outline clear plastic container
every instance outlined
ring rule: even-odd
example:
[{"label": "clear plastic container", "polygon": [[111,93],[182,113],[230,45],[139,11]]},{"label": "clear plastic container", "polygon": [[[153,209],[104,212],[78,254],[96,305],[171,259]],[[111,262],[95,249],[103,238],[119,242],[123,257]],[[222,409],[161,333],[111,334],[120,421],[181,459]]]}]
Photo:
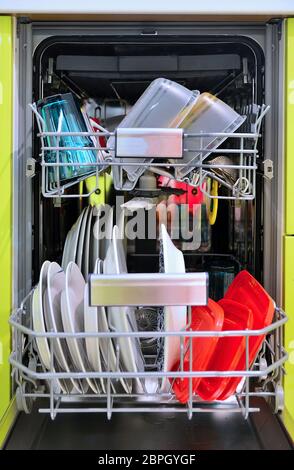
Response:
[{"label": "clear plastic container", "polygon": [[[202,93],[194,104],[185,115],[181,121],[176,123],[175,127],[183,128],[186,134],[201,133],[231,133],[238,129],[244,121],[246,117],[241,116],[228,105],[210,93]],[[186,165],[177,168],[176,171],[177,178],[182,179],[194,168],[193,164],[201,163],[209,154],[226,140],[227,137],[186,137],[184,147],[188,150],[184,152],[183,161]],[[205,152],[199,152],[198,149],[205,149]]]},{"label": "clear plastic container", "polygon": [[[158,78],[151,83],[126,116],[118,126],[120,128],[167,128],[178,127],[179,123],[182,122],[188,112],[195,104],[199,95],[199,91],[192,91],[177,83],[167,79],[162,78]],[[139,176],[144,173],[145,169],[143,166],[127,166],[128,162],[136,162],[135,158],[124,158],[119,160],[127,164],[122,167],[127,173],[128,179],[135,184]],[[118,181],[118,169],[113,167],[114,178],[115,182]],[[145,159],[136,160],[141,163],[149,163],[153,160],[149,158]],[[114,147],[114,138],[110,137],[108,144],[109,147]]]},{"label": "clear plastic container", "polygon": [[[88,149],[83,150],[83,147],[94,147],[94,143],[93,139],[87,136],[46,136],[45,141],[46,145],[52,147],[65,147],[65,150],[59,150],[59,159],[60,163],[90,163],[86,166],[66,166],[58,168],[56,167],[51,167],[49,173],[51,182],[57,181],[59,170],[59,179],[66,180],[89,174],[95,172],[95,167],[89,165],[96,162],[96,151]],[[48,132],[85,132],[89,130],[84,116],[80,109],[78,104],[70,93],[47,97],[38,101],[37,104],[38,113],[42,116],[44,124],[44,130]],[[57,163],[57,151],[50,150],[45,152],[45,160],[49,163]],[[80,147],[80,150],[68,150],[66,147]]]}]

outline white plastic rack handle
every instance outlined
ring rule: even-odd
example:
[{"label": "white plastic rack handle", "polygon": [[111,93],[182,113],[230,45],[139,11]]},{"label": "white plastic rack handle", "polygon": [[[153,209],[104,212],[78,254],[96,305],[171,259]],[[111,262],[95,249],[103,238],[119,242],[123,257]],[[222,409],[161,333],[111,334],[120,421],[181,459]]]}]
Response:
[{"label": "white plastic rack handle", "polygon": [[207,305],[208,299],[208,273],[202,273],[168,274],[162,273],[137,273],[133,274],[109,275],[90,275],[89,292],[90,304],[93,306],[162,306],[166,305],[173,306],[180,306]]}]

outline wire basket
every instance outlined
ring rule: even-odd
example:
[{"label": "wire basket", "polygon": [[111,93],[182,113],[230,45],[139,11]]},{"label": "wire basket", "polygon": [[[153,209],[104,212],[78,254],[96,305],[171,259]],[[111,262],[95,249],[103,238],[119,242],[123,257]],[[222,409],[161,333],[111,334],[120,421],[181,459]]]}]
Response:
[{"label": "wire basket", "polygon": [[[124,168],[128,159],[127,168],[135,167],[139,169],[138,174],[142,174],[142,169],[180,181],[186,182],[193,186],[198,187],[210,198],[238,200],[251,200],[255,198],[258,151],[257,146],[262,121],[270,106],[261,106],[250,132],[198,133],[187,133],[182,129],[129,129],[119,128],[114,132],[109,132],[99,126],[96,132],[46,132],[44,121],[38,112],[36,105],[32,103],[31,107],[36,117],[39,129],[42,190],[43,197],[56,198],[88,197],[99,189],[99,175],[106,171],[112,171],[115,190],[133,191],[138,182],[138,178],[130,177]],[[96,145],[90,147],[77,145],[69,147],[65,145],[67,136],[74,139],[87,138],[95,139]],[[215,180],[224,190],[221,194],[213,194],[205,189],[204,183],[208,179]],[[181,160],[186,152],[198,154],[198,158],[189,163],[184,164],[187,174],[184,178],[180,178],[180,171],[183,167]],[[86,184],[84,190],[77,191],[76,185],[90,176],[95,176],[95,183],[89,191]],[[87,154],[90,150],[96,154],[96,161],[87,163]],[[232,143],[229,148],[217,148],[225,139],[230,139]],[[81,155],[86,154],[82,161],[77,161],[71,156],[77,152]],[[213,143],[208,150],[204,143],[208,137]],[[193,148],[190,144],[193,140],[199,143],[199,148]],[[72,177],[67,180],[62,176],[70,173]],[[100,144],[103,138],[104,145]],[[74,176],[78,173],[83,175]]]},{"label": "wire basket", "polygon": [[[252,397],[262,397],[268,400],[273,400],[276,413],[283,408],[282,378],[284,373],[283,365],[288,356],[283,347],[283,327],[288,319],[282,309],[276,308],[272,324],[265,328],[257,330],[209,331],[138,331],[127,332],[112,330],[108,332],[78,333],[38,333],[33,330],[32,311],[32,303],[33,289],[11,316],[10,323],[13,329],[13,351],[10,358],[14,380],[17,386],[17,399],[18,407],[28,413],[36,399],[43,398],[48,399],[48,407],[39,409],[43,413],[49,413],[53,420],[58,413],[106,413],[109,420],[113,413],[135,413],[165,412],[186,413],[189,419],[197,412],[218,412],[228,411],[241,412],[246,419],[250,413],[260,411],[250,404]],[[178,337],[181,345],[179,370],[173,371],[160,371],[157,362],[158,356],[145,353],[144,359],[144,370],[139,372],[126,371],[119,368],[121,350],[116,341],[116,369],[106,361],[101,372],[96,372],[90,369],[85,371],[74,368],[68,371],[57,369],[54,344],[58,338],[82,340],[89,338],[101,338],[109,342],[122,338],[145,338],[159,338]],[[123,303],[127,305],[138,305],[138,296],[142,299],[138,306],[178,305],[185,302],[188,307],[188,325],[191,318],[191,306],[199,303],[203,305],[207,296],[207,284],[205,273],[190,273],[182,275],[153,274],[102,276],[91,275],[89,285],[92,304],[110,306],[115,301],[116,305]],[[244,370],[206,371],[193,370],[192,359],[193,337],[236,337],[245,337],[245,346],[246,366]],[[203,402],[193,393],[192,382],[195,377],[240,377],[242,381],[235,395],[225,402]],[[103,379],[105,388],[98,393],[63,391],[57,385],[59,381],[76,381],[80,383],[85,380],[98,381]],[[139,391],[135,388],[127,391],[115,385],[123,381],[130,383],[139,380],[160,382],[168,379],[170,386],[162,392],[159,387],[150,392],[144,387]],[[186,405],[179,404],[173,390],[174,379],[185,379],[189,381],[189,396]],[[47,338],[51,355],[49,370],[43,366],[39,356],[37,342],[38,338]],[[249,342],[251,337],[265,335],[265,340],[252,366],[249,362]],[[184,370],[184,339],[189,345],[189,368]],[[114,288],[120,293],[116,298],[111,295]],[[251,386],[254,380],[255,388]]]}]

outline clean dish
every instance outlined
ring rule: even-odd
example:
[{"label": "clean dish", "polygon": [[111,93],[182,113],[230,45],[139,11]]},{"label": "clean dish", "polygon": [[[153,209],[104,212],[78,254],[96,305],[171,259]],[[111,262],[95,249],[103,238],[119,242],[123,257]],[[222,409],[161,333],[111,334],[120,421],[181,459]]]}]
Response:
[{"label": "clean dish", "polygon": [[92,223],[90,237],[89,261],[89,268],[90,272],[95,272],[95,266],[96,262],[99,258],[100,253],[99,244],[100,240],[99,239],[99,221],[101,209],[99,208],[102,206],[94,206],[93,208],[92,219]]},{"label": "clean dish", "polygon": [[66,269],[67,263],[68,265],[69,251],[70,239],[72,234],[72,230],[69,230],[67,234],[63,250],[62,261],[61,265],[63,269]]},{"label": "clean dish", "polygon": [[[208,306],[193,306],[191,312],[191,322],[189,330],[196,331],[221,331],[224,319],[224,312],[221,306],[216,303],[212,299],[208,299]],[[219,338],[217,337],[194,337],[192,340],[192,348],[193,354],[191,371],[203,371],[207,369],[207,366],[217,346]],[[189,378],[176,378],[173,383],[173,390],[178,400],[182,403],[186,403],[189,398]],[[190,367],[189,354],[190,356],[189,339],[185,337],[184,345],[185,351],[183,367],[183,371],[189,371]],[[195,393],[198,388],[199,384],[203,379],[200,377],[192,378],[192,392]],[[175,370],[179,370],[179,361],[174,369]]]},{"label": "clean dish", "polygon": [[[199,93],[198,91],[192,91],[177,83],[164,78],[154,79],[118,126],[118,128],[160,128],[177,127],[178,122],[181,122],[191,107],[197,100]],[[139,177],[147,169],[142,166],[127,165],[127,162],[150,163],[152,158],[139,159],[133,158],[124,158],[119,161],[126,163],[123,167],[127,174],[129,181],[135,183]],[[115,188],[120,190],[120,174],[118,168],[112,167]],[[108,147],[114,148],[114,137],[110,137],[108,141]]]},{"label": "clean dish", "polygon": [[[242,358],[245,364],[245,336],[237,337],[220,337],[213,354],[210,359],[207,365],[207,370],[216,371],[222,371],[229,370],[231,371],[238,370],[237,366]],[[217,303],[224,310],[224,319],[222,331],[252,329],[253,319],[252,311],[244,305],[229,299],[222,299]],[[197,387],[197,393],[203,400],[210,401],[217,400],[222,394],[228,384],[230,377],[206,377],[201,379]]]},{"label": "clean dish", "polygon": [[[64,286],[65,277],[64,272],[60,266],[53,261],[48,268],[47,277],[47,287],[44,291],[43,296],[44,313],[46,328],[47,332],[62,332],[63,330],[61,318],[60,303],[60,298],[62,290]],[[56,338],[54,341],[54,353],[58,364],[61,369],[70,372],[71,368],[71,363],[69,353],[65,339],[61,338]],[[81,393],[82,393],[84,389],[83,384],[73,379],[70,379],[74,387]]]},{"label": "clean dish", "polygon": [[90,208],[90,206],[88,206],[84,211],[82,220],[79,232],[78,241],[78,246],[77,250],[76,263],[80,270],[82,271],[83,261],[85,253],[84,252],[85,238],[89,212]]},{"label": "clean dish", "polygon": [[[241,116],[225,103],[215,96],[208,93],[202,93],[194,104],[185,115],[182,120],[177,126],[184,129],[186,134],[211,133],[233,133],[244,122],[245,117]],[[177,178],[183,178],[193,170],[193,164],[200,163],[215,149],[225,141],[226,136],[218,137],[213,136],[211,137],[192,137],[187,140],[187,144],[188,150],[184,152],[182,161],[184,165],[176,168],[176,172]],[[196,151],[203,148],[204,152]]]},{"label": "clean dish", "polygon": [[[50,263],[49,261],[45,261],[41,268],[39,282],[33,294],[32,312],[33,326],[34,331],[38,333],[46,333],[44,314],[43,297],[47,284],[47,276]],[[50,370],[51,368],[51,355],[48,341],[46,337],[36,337],[37,348],[38,348],[40,360],[44,368]],[[59,394],[61,389],[64,393],[68,393],[72,390],[72,385],[69,381],[58,379],[55,380],[54,388]],[[58,368],[58,366],[55,361],[53,365],[53,372]]]},{"label": "clean dish", "polygon": [[[77,265],[72,262],[68,264],[65,276],[65,288],[61,295],[61,314],[64,331],[68,333],[75,333],[84,332],[84,294],[85,282],[81,272]],[[87,372],[89,369],[83,339],[71,338],[67,338],[66,340],[74,364],[78,371]],[[93,380],[86,378],[88,384],[94,393],[99,393],[98,384]]]},{"label": "clean dish", "polygon": [[68,263],[72,261],[75,262],[77,257],[78,245],[79,239],[79,235],[84,215],[85,209],[83,209],[77,220],[68,233],[63,253],[62,264],[62,269],[66,270]]},{"label": "clean dish", "polygon": [[91,206],[89,209],[87,222],[85,235],[84,242],[84,250],[82,264],[82,270],[85,280],[87,280],[89,272],[89,267],[90,247],[90,241],[92,229],[92,223],[93,209]]},{"label": "clean dish", "polygon": [[[99,223],[99,229],[100,251],[100,258],[104,260],[106,256],[108,249],[111,244],[113,228],[113,208],[106,205],[101,208],[100,216]],[[101,213],[104,212],[102,217]]]},{"label": "clean dish", "polygon": [[[144,361],[142,355],[139,338],[127,337],[119,337],[117,340],[117,345],[119,346],[122,368],[129,372],[137,372],[144,371]],[[122,241],[119,237],[119,230],[117,226],[114,225],[112,241],[108,249],[103,268],[105,274],[122,274],[127,272],[126,261]],[[120,307],[107,307],[109,325],[119,332],[127,332],[138,331],[134,308],[126,306]],[[139,391],[142,391],[142,384],[141,380],[137,378],[135,382]]]},{"label": "clean dish", "polygon": [[[100,338],[99,343],[100,348],[104,366],[106,370],[114,372],[118,370],[119,365],[117,365],[116,356],[113,339],[104,337],[106,338]],[[110,331],[108,324],[107,316],[105,306],[100,306],[102,307],[98,307],[98,331],[109,333]],[[132,389],[132,382],[130,379],[126,380],[120,377],[120,382],[122,386],[126,393],[131,393]],[[101,274],[103,271],[103,260],[97,259],[95,264],[95,268],[94,270],[95,274]],[[112,380],[111,384],[114,392],[115,390]]]},{"label": "clean dish", "polygon": [[[89,306],[89,288],[88,284],[85,284],[84,295],[84,327],[85,333],[99,333],[98,316],[102,314],[100,312],[101,308],[93,307]],[[95,372],[102,372],[102,366],[100,352],[100,348],[99,344],[102,338],[94,337],[88,337],[85,339],[85,343],[87,355],[90,365]],[[103,393],[106,393],[106,389],[103,378],[99,378],[100,382]]]},{"label": "clean dish", "polygon": [[[47,276],[50,263],[49,261],[45,261],[42,265],[39,278],[39,282],[36,288],[33,293],[32,309],[32,313],[33,327],[35,332],[40,333],[46,333],[46,329],[45,324],[43,306],[43,298],[44,292],[47,286]],[[44,366],[49,370],[50,368],[50,360],[51,356],[48,342],[47,338],[43,337],[37,337],[36,341],[39,353],[40,359]]]},{"label": "clean dish", "polygon": [[[275,304],[273,300],[257,280],[247,271],[243,269],[235,278],[229,287],[224,298],[234,300],[246,306],[252,311],[253,317],[253,322],[252,329],[261,329],[270,325],[273,319],[275,308]],[[254,362],[255,358],[262,345],[265,335],[253,336],[249,338],[249,359],[250,367]],[[217,398],[220,400],[224,400],[231,396],[235,391],[241,379],[240,377],[235,377],[230,379],[227,386],[222,394]],[[237,370],[245,370],[245,359],[243,355],[236,367]]]},{"label": "clean dish", "polygon": [[[161,224],[161,232],[163,252],[164,272],[170,274],[185,273],[185,267],[184,258],[182,252],[176,248],[171,239],[164,224]],[[164,309],[164,331],[185,331],[187,324],[187,310],[186,306],[166,306]],[[180,357],[180,338],[176,336],[165,337],[164,345],[163,372],[168,372],[173,370]],[[165,391],[169,389],[169,381],[167,377],[165,377],[162,383],[161,390]]]}]

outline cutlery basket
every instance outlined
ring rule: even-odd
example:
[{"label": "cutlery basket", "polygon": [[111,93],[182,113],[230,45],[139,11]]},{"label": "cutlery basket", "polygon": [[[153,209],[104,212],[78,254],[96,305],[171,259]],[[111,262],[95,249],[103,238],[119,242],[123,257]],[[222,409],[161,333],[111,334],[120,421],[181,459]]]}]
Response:
[{"label": "cutlery basket", "polygon": [[[282,377],[284,372],[283,365],[287,358],[283,343],[283,326],[288,319],[282,309],[276,307],[272,324],[260,330],[208,331],[193,331],[189,329],[189,320],[192,306],[207,304],[207,273],[165,274],[155,274],[89,275],[89,297],[91,306],[109,306],[120,305],[156,308],[171,305],[186,305],[188,309],[188,326],[184,331],[165,331],[159,330],[123,332],[117,331],[69,334],[64,332],[40,334],[33,331],[32,308],[33,289],[13,313],[10,320],[13,331],[13,351],[10,358],[13,380],[17,387],[17,406],[28,414],[35,400],[41,400],[40,413],[49,413],[53,420],[58,413],[106,413],[109,420],[113,413],[148,413],[152,412],[169,413],[187,413],[189,420],[197,412],[214,412],[219,413],[230,410],[242,413],[246,419],[250,413],[259,412],[258,408],[251,406],[251,397],[264,397],[271,403],[276,413],[283,408],[283,398]],[[95,372],[90,369],[85,372],[74,368],[68,372],[57,369],[54,347],[57,338],[73,338],[83,342],[88,337],[104,339],[109,342],[124,337],[136,337],[141,339],[178,337],[181,345],[178,370],[163,372],[158,365],[158,354],[144,353],[144,370],[139,372],[119,370],[120,352],[119,341],[115,344],[117,370],[111,370],[106,361],[102,372]],[[244,370],[201,371],[193,370],[192,361],[193,338],[202,337],[232,337],[241,336],[245,338],[245,346],[246,366]],[[242,380],[234,396],[225,401],[203,402],[192,390],[192,380],[197,377],[241,377]],[[97,394],[90,392],[78,393],[71,390],[61,391],[57,381],[68,383],[72,380],[80,381],[89,380],[104,380],[105,391]],[[189,395],[187,403],[183,405],[178,402],[173,391],[173,381],[177,378],[189,381]],[[50,370],[44,368],[38,355],[37,341],[39,337],[47,338],[51,353]],[[265,339],[253,365],[249,365],[249,347],[250,337],[264,335]],[[145,383],[141,391],[134,386],[128,394],[115,385],[122,380],[134,383],[138,379]],[[148,390],[146,384],[152,380],[155,384],[167,379],[170,386],[162,393],[159,387]],[[184,340],[189,344],[189,370],[183,370],[184,356]]]}]

